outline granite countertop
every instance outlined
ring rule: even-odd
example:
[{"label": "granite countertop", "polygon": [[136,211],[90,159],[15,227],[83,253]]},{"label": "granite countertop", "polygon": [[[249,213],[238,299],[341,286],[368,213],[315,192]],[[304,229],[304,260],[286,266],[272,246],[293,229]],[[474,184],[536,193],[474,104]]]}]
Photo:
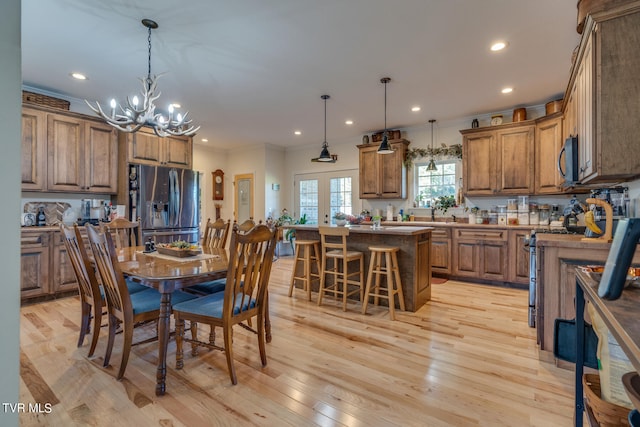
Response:
[{"label": "granite countertop", "polygon": [[552,234],[536,234],[536,246],[573,248],[578,249],[609,249],[612,244],[600,239],[590,239],[587,241],[583,240],[584,236],[582,235],[560,234]]},{"label": "granite countertop", "polygon": [[[401,222],[397,221],[384,221],[380,223],[384,226],[390,225],[397,226],[421,226],[436,227],[459,228],[476,228],[497,229],[502,230],[506,229],[521,230],[532,230],[540,227],[537,225],[508,225],[510,226],[493,224],[471,224],[466,222],[440,221],[405,221]],[[370,222],[361,223],[365,225],[371,224]]]}]

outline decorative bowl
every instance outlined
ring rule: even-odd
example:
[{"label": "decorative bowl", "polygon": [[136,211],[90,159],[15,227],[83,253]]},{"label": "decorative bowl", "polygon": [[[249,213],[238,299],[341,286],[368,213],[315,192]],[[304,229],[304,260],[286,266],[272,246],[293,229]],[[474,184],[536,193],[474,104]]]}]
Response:
[{"label": "decorative bowl", "polygon": [[347,222],[345,219],[336,219],[336,225],[339,226],[345,226]]},{"label": "decorative bowl", "polygon": [[188,248],[184,249],[158,245],[156,248],[158,253],[171,256],[178,257],[187,257],[199,255],[201,252],[201,248]]}]

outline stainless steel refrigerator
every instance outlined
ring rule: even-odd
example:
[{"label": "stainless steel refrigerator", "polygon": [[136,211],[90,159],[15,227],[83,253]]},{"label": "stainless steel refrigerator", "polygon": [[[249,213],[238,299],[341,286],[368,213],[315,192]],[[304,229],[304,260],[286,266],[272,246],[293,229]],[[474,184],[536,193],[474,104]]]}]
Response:
[{"label": "stainless steel refrigerator", "polygon": [[185,169],[130,164],[129,169],[129,175],[130,219],[134,221],[139,217],[141,225],[143,241],[147,241],[150,237],[157,243],[165,243],[180,240],[197,243],[199,239],[199,172]]}]

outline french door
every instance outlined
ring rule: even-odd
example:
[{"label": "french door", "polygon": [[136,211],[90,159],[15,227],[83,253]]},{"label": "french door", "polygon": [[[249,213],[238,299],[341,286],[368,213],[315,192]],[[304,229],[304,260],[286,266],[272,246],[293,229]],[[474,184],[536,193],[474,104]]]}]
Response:
[{"label": "french door", "polygon": [[350,215],[356,215],[360,212],[361,202],[358,198],[358,169],[329,172],[294,175],[294,197],[295,209],[294,216],[299,217],[306,215],[307,224],[335,224],[333,217],[338,211]]}]

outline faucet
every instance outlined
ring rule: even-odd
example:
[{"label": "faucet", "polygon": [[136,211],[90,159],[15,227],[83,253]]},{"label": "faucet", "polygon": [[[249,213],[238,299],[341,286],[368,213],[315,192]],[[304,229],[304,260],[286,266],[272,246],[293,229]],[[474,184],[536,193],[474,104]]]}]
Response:
[{"label": "faucet", "polygon": [[452,222],[454,222],[455,223],[457,218],[456,217],[455,215],[452,215]]}]

